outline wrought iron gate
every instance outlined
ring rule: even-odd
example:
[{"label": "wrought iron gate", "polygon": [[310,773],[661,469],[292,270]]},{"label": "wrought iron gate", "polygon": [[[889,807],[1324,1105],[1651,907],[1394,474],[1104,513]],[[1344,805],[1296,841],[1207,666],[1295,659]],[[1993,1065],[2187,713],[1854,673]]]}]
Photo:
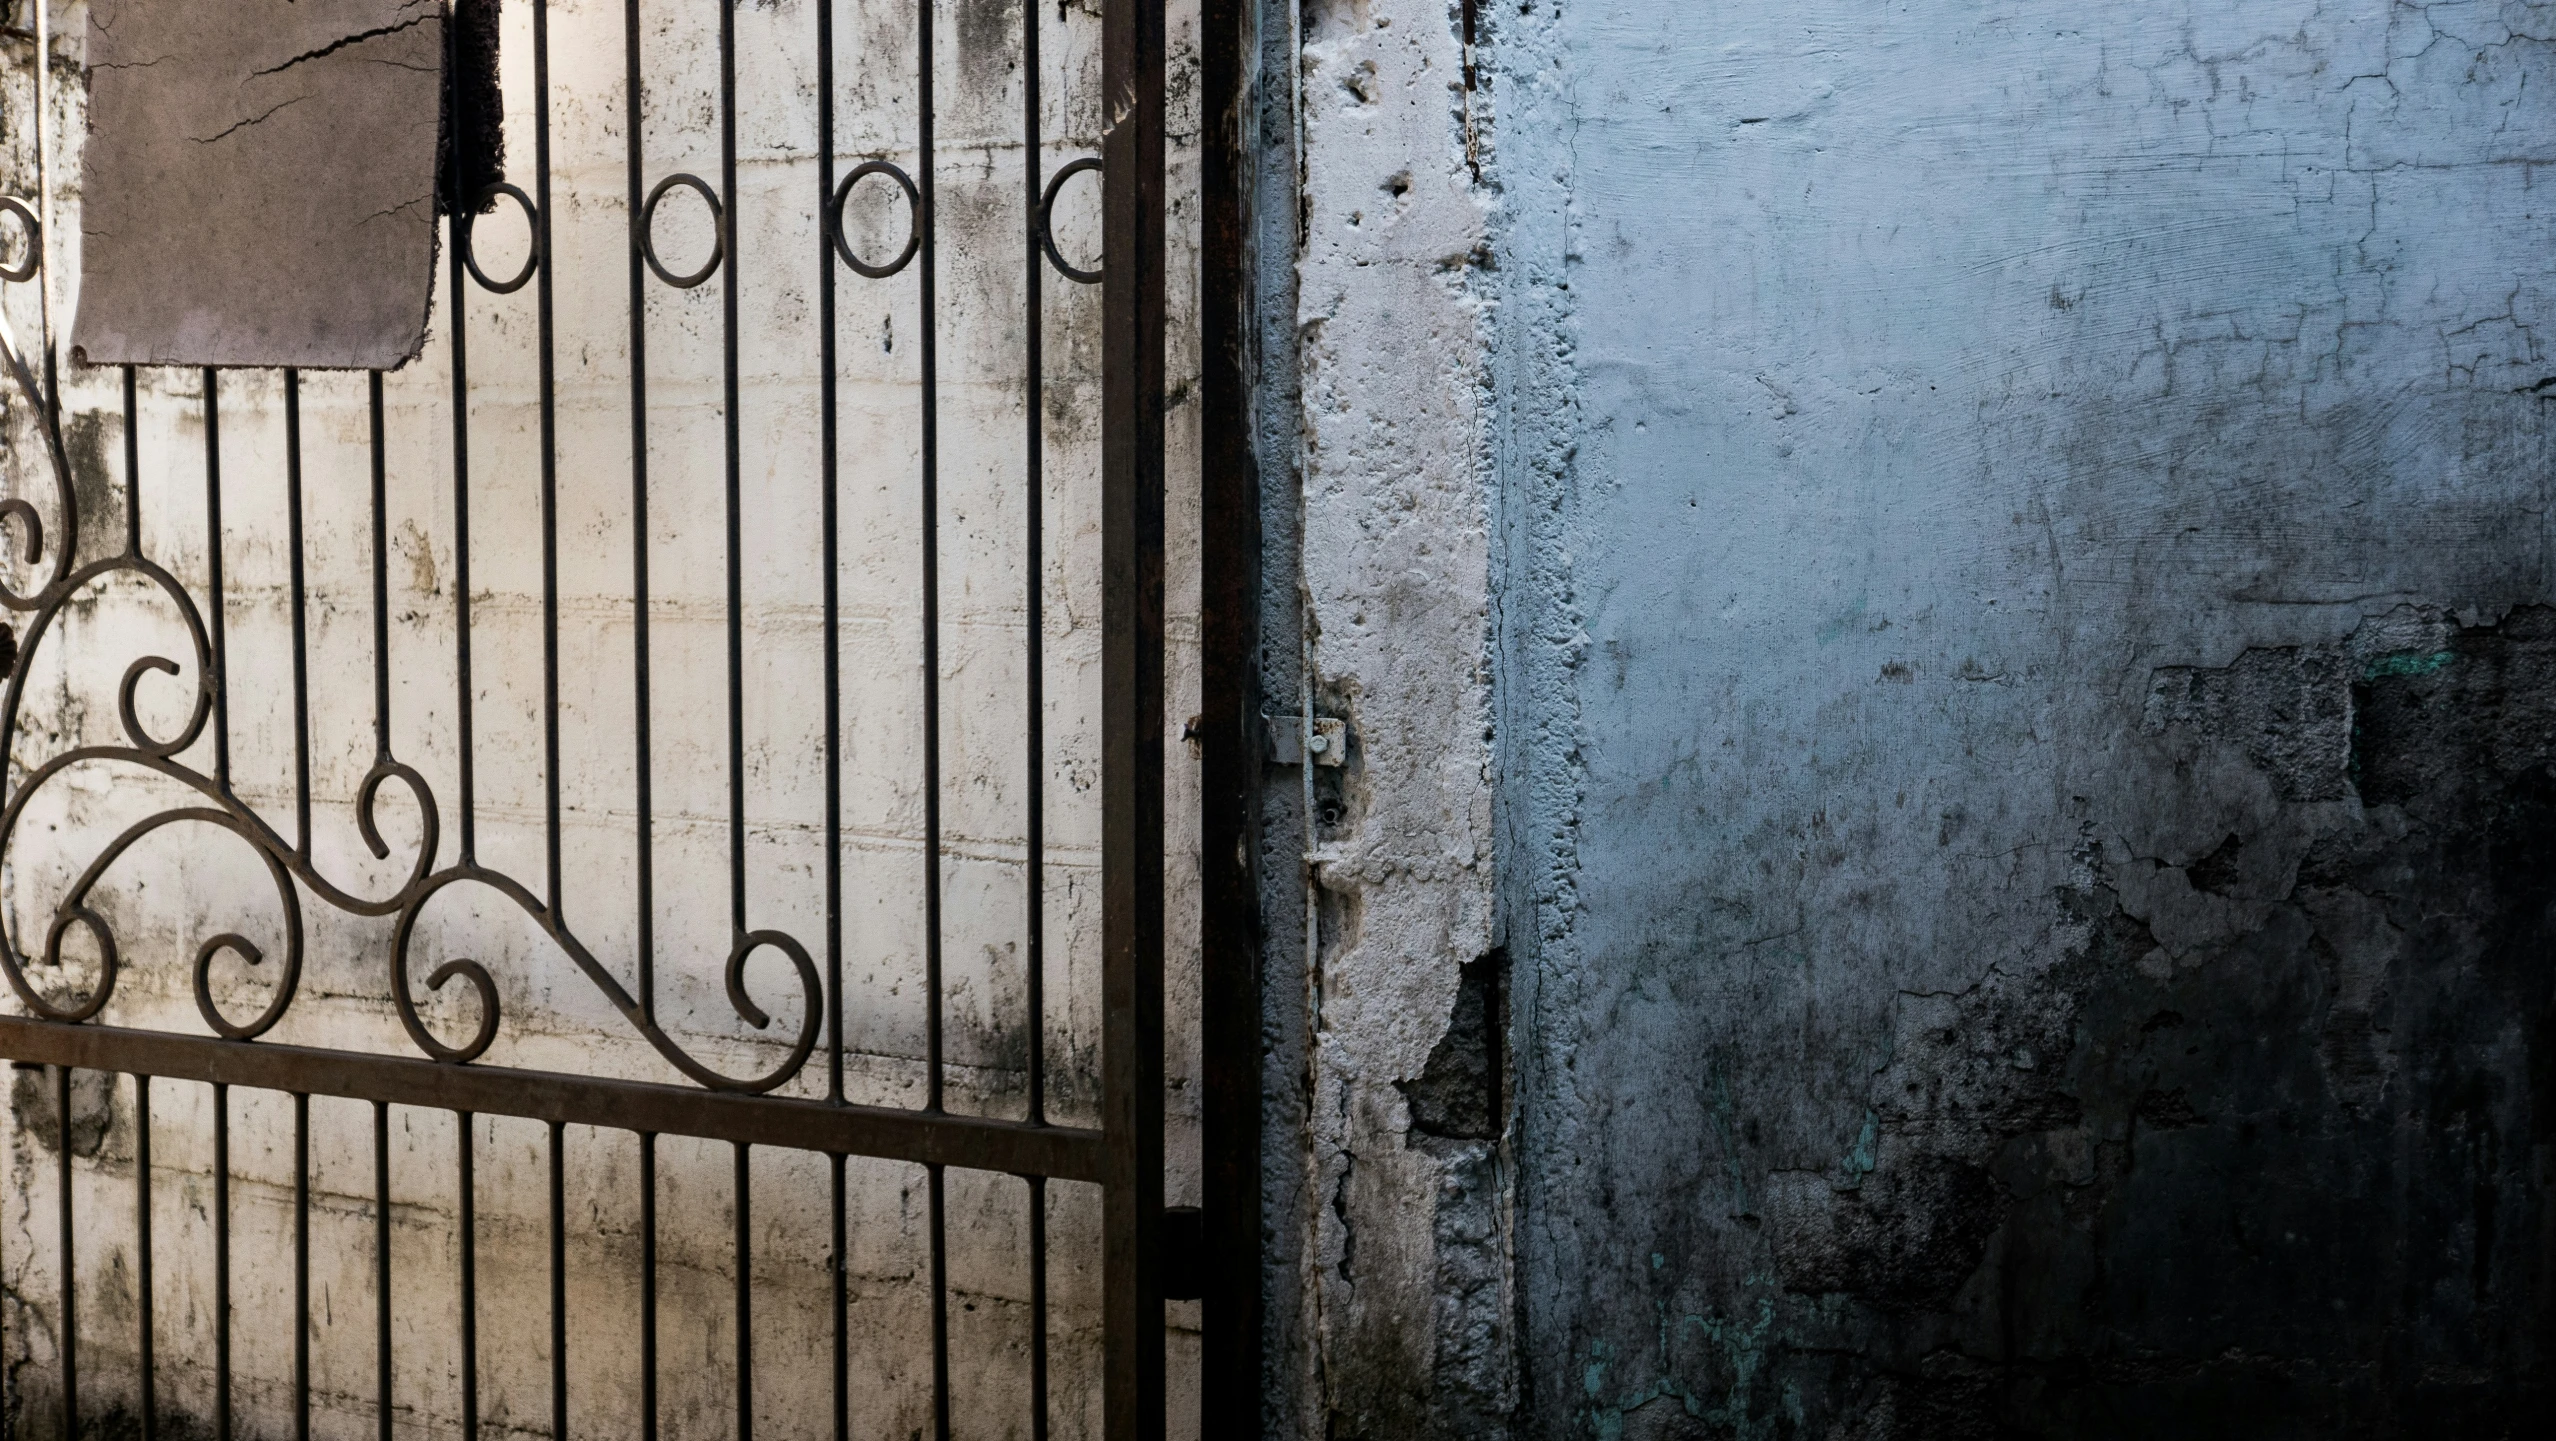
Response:
[{"label": "wrought iron gate", "polygon": [[[52,1363],[7,1374],[51,1393],[45,1415],[6,1404],[22,1428],[97,1429],[102,1327],[137,1364],[114,1392],[138,1435],[174,1434],[161,1373],[205,1374],[210,1414],[193,1418],[224,1438],[265,1425],[234,1400],[235,1284],[290,1290],[292,1351],[285,1390],[262,1393],[261,1414],[313,1435],[315,1335],[338,1347],[368,1311],[373,1434],[411,1434],[448,1413],[401,1401],[405,1288],[448,1283],[395,1269],[393,1163],[450,1115],[451,1391],[462,1435],[477,1436],[486,1363],[477,1166],[493,1154],[496,1117],[537,1127],[534,1212],[546,1253],[547,1418],[522,1409],[491,1421],[565,1436],[571,1430],[571,1368],[584,1329],[571,1210],[634,1205],[639,1434],[657,1435],[668,1404],[659,1395],[700,1364],[660,1349],[663,1147],[724,1146],[731,1170],[732,1394],[672,1428],[748,1436],[796,1367],[757,1366],[757,1154],[810,1153],[829,1199],[831,1435],[867,1434],[868,1377],[849,1358],[864,1158],[913,1168],[923,1180],[929,1428],[950,1435],[955,1415],[950,1196],[963,1173],[1018,1188],[1026,1383],[1006,1433],[1159,1436],[1164,1430],[1165,91],[1161,0],[957,6],[960,28],[1010,15],[1019,127],[1008,145],[935,143],[936,86],[952,82],[931,0],[815,0],[756,24],[800,23],[810,75],[794,139],[740,141],[740,101],[768,133],[787,104],[739,82],[739,0],[535,0],[508,8],[511,153],[531,174],[486,187],[447,222],[435,345],[442,376],[136,372],[104,378],[120,388],[121,430],[67,424],[48,259],[65,253],[42,173],[2,201],[22,240],[9,288],[33,296],[42,332],[6,338],[12,417],[36,462],[11,477],[0,523],[16,532],[1,596],[16,633],[0,726],[11,746],[0,813],[0,962],[24,1014],[0,1016],[0,1052],[50,1101],[56,1294],[12,1296],[0,1319],[50,1335]],[[917,685],[915,775],[883,787],[913,813],[917,973],[855,980],[849,933],[900,895],[867,896],[844,870],[865,697],[894,679],[856,660],[846,675],[847,626],[914,622],[900,642]],[[938,291],[958,268],[1004,269],[1020,307],[994,326],[1020,357],[1008,411],[1019,417],[1006,571],[948,530],[945,349],[963,318]],[[1018,777],[997,777],[974,740],[948,753],[945,554],[975,556],[965,591],[1009,583],[1018,625]],[[964,847],[1000,854],[986,864],[1020,886],[1016,1020],[963,1066],[949,1055],[946,892]],[[1051,1055],[1054,778],[1071,772],[1096,792],[1095,1045]],[[253,857],[272,895],[256,920],[194,922],[191,972],[119,943],[119,919],[160,903],[120,894],[146,853],[229,904],[247,904],[214,870],[223,846]],[[1073,1381],[1081,1410],[1053,1401],[1050,1212],[1060,1186],[1097,1193],[1097,1374]],[[716,574],[698,615],[667,599],[662,432],[715,412],[717,561],[679,577]],[[749,711],[782,707],[809,678],[756,656],[770,625],[812,616],[821,806],[807,824],[776,816],[792,795],[788,744],[757,735]],[[659,941],[658,850],[677,822],[724,845],[725,931],[695,953]],[[865,394],[910,393],[911,452],[865,411],[862,438],[845,436],[847,287],[906,287],[900,313],[920,333],[866,361]],[[174,1356],[154,1281],[182,1263],[152,1236],[180,1186],[210,1231],[212,1355]],[[473,589],[473,504],[483,531],[518,472],[533,490],[507,514],[537,524],[537,608],[500,615]],[[233,1126],[274,1121],[276,1187],[289,1185],[290,1226],[238,1246]],[[600,371],[626,368],[625,523],[563,513],[563,495],[607,468]],[[209,1114],[209,1192],[154,1167],[154,1098]],[[618,193],[555,152],[556,72],[596,134],[619,127]],[[577,790],[578,747],[562,726],[594,728],[617,655],[629,765]],[[1018,786],[1019,845],[952,836],[943,807],[964,787]],[[442,538],[425,538],[399,438],[432,418],[449,488]],[[654,1077],[596,1032],[509,1038],[519,1011],[574,1018],[594,996],[648,1046]],[[760,511],[789,468],[749,457],[803,442],[815,455],[814,536]],[[1060,738],[1047,648],[1058,634],[1089,650],[1092,723]],[[1097,40],[1098,94],[1042,94],[1041,33]],[[903,600],[855,617],[842,586],[893,539],[915,567]],[[660,769],[652,725],[698,704],[719,709],[723,747]],[[848,87],[908,95],[905,133],[844,143],[839,99]],[[716,81],[688,90],[648,69],[676,19],[700,23]],[[581,900],[580,879],[629,857],[629,947],[596,942],[604,904]],[[1009,223],[948,221],[954,164],[978,165],[977,210],[1008,149]],[[534,932],[543,975],[458,954],[512,909]],[[779,277],[768,309],[813,311],[812,347],[789,357],[749,309],[752,265]],[[649,362],[716,334],[716,382],[667,402]],[[685,686],[651,623],[719,634],[718,683]],[[627,327],[598,337],[562,326],[563,293],[620,284]],[[862,1007],[916,1005],[920,1048],[861,1049]],[[1098,172],[1098,260],[1059,237],[1075,177]],[[636,1147],[627,1197],[571,1178],[581,1150]],[[129,1126],[130,1167],[111,1168],[82,1114],[82,1087],[108,1086],[105,1127]],[[577,593],[626,523],[628,578],[615,610]],[[322,1230],[360,1238],[332,1208],[352,1195],[371,1231],[314,1278],[315,1206]],[[910,504],[915,532],[847,515],[852,487]],[[725,814],[668,819],[655,809],[667,785],[723,794]],[[128,1315],[81,1314],[102,1263],[141,1301]],[[695,976],[748,1028],[787,1040],[720,1034],[686,998]],[[370,719],[332,793],[331,706]],[[707,212],[706,259],[688,266],[659,216]],[[1097,414],[1091,463],[1060,481],[1045,459]],[[317,536],[343,520],[352,573],[343,594],[329,587]],[[715,132],[717,168],[707,177],[663,164],[661,155]],[[148,607],[173,644],[104,654]],[[474,233],[510,211],[525,229],[520,264]],[[278,736],[282,763],[260,777],[234,736]],[[482,787],[493,754],[529,797],[513,810]],[[333,444],[367,488],[336,493],[316,456]],[[1042,529],[1061,503],[1097,531],[1097,547]],[[416,1055],[361,1044],[370,1021],[393,1019]],[[770,857],[810,835],[819,875],[797,875]],[[1097,153],[1059,144],[1057,115],[1083,115]],[[201,512],[159,478],[202,464]],[[148,810],[88,845],[83,833],[122,803]],[[248,551],[284,564],[265,588],[245,584]],[[313,1158],[368,1123],[370,1154]],[[201,428],[200,456],[177,454],[157,433]],[[891,195],[909,227],[855,221]],[[1002,409],[971,379],[964,424]],[[1097,616],[1055,617],[1057,598],[1097,597]],[[848,75],[840,13],[866,25]],[[562,217],[620,240],[581,250]],[[82,1239],[114,1229],[120,1250],[99,1263]],[[39,166],[46,66],[32,65]],[[471,345],[514,380],[473,378]],[[327,1277],[362,1278],[371,1296],[337,1296]],[[689,133],[660,117],[683,107],[701,119]],[[521,846],[481,823],[504,811]],[[815,926],[763,921],[777,903]],[[871,62],[871,47],[897,50],[898,66]]]}]

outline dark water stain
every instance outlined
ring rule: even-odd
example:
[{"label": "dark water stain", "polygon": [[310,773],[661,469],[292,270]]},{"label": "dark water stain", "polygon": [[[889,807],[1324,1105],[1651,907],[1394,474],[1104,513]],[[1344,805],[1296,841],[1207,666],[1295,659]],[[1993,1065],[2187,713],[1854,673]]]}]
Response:
[{"label": "dark water stain", "polygon": [[[2016,973],[1994,966],[1962,993],[1907,998],[1887,1060],[1874,1072],[1864,1137],[1830,1170],[1765,1170],[1743,1128],[1685,1140],[1651,1131],[1661,1161],[1689,1150],[1682,1203],[1598,1187],[1598,1214],[1541,1222],[1649,1242],[1621,1268],[1645,1277],[1656,1337],[1639,1357],[1602,1338],[1565,1375],[1587,1387],[1577,1426],[1627,1441],[1704,1437],[2019,1438],[2530,1436],[2542,1428],[2556,1355],[2556,969],[2556,610],[2521,608],[2495,624],[2459,625],[2438,611],[2413,617],[2435,644],[2389,650],[2405,614],[2335,646],[2258,648],[2221,667],[2159,672],[2141,724],[2169,752],[2240,757],[2263,777],[2261,806],[2197,847],[2182,873],[2194,895],[2240,918],[2170,954],[2148,923],[2121,854],[2089,841],[2046,906],[2061,953]],[[1802,1084],[1761,1041],[1760,1054],[1656,1059],[1764,1095]],[[1745,1159],[1762,1194],[1726,1207],[1717,1156]]]},{"label": "dark water stain", "polygon": [[[71,1086],[70,1144],[73,1155],[91,1159],[99,1155],[117,1120],[116,1077],[106,1072],[76,1071]],[[10,1102],[20,1133],[30,1138],[38,1149],[51,1156],[61,1150],[60,1114],[52,1069],[22,1065],[12,1071]]]}]

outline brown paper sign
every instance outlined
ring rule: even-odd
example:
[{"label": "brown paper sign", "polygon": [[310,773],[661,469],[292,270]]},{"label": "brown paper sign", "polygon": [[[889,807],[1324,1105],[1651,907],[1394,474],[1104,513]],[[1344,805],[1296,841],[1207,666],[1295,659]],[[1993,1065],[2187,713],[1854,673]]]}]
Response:
[{"label": "brown paper sign", "polygon": [[443,0],[91,0],[88,31],[89,129],[82,165],[80,288],[71,339],[74,357],[90,364],[392,368],[417,355],[425,335],[437,243],[438,175],[446,48]]}]

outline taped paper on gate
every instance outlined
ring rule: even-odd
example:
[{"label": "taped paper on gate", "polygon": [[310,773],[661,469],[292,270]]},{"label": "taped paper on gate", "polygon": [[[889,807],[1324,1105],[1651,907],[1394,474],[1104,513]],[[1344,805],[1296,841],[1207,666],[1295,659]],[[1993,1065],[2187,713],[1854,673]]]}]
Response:
[{"label": "taped paper on gate", "polygon": [[[453,44],[448,45],[446,0],[90,0],[87,38],[88,128],[82,163],[80,283],[70,347],[87,364],[390,369],[421,350],[432,298],[439,212],[495,179],[495,0],[461,0]],[[458,181],[448,175],[448,109],[461,110]],[[447,85],[447,58],[458,55],[460,85]]]}]

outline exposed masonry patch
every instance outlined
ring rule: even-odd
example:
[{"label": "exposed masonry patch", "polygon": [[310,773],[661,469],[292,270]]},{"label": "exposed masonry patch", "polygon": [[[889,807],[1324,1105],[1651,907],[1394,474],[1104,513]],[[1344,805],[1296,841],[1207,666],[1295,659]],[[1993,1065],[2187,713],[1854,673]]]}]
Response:
[{"label": "exposed masonry patch", "polygon": [[1458,992],[1446,1028],[1416,1080],[1397,1083],[1410,1107],[1411,1131],[1415,1137],[1480,1141],[1497,1139],[1504,1121],[1504,1036],[1507,1018],[1503,995],[1506,958],[1498,952],[1464,963]]},{"label": "exposed masonry patch", "polygon": [[2348,657],[2327,651],[2291,647],[2250,651],[2224,670],[2174,666],[2156,671],[2143,721],[2150,734],[2172,727],[2199,729],[2240,743],[2250,761],[2271,777],[2285,799],[2297,801],[2337,800],[2349,793],[2351,663]]},{"label": "exposed masonry patch", "polygon": [[[2403,1345],[2478,1357],[2458,1403],[2485,1422],[2515,1414],[2556,1300],[2556,1263],[2537,1242],[2549,1215],[2533,1162],[2556,1129],[2556,738],[2556,610],[2526,607],[2491,625],[2407,607],[2328,647],[2262,647],[2222,667],[2161,671],[2158,692],[2206,698],[2163,726],[2168,745],[2197,765],[2213,747],[2236,752],[2279,793],[2243,830],[2190,858],[2138,858],[2090,824],[2070,881],[2050,897],[2058,955],[2026,972],[1995,968],[1963,991],[1903,995],[1890,1062],[1876,1073],[1863,1136],[1826,1170],[1776,1170],[1758,1201],[1734,1192],[1729,1204],[1764,1238],[1775,1270],[1756,1340],[1705,1312],[1668,1327],[1652,1356],[1596,1355],[1591,1386],[1637,1370],[1659,1379],[1593,1414],[1724,1418],[1700,1434],[1775,1434],[1792,1406],[1863,1421],[1849,1436],[2112,1435],[2090,1417],[2134,1394],[2166,1408],[2224,1405],[2268,1387],[2286,1416],[2413,1418],[2384,1354],[2320,1323],[2344,1315],[2394,1328]],[[2148,922],[2164,896],[2205,892],[2228,911],[2215,935],[2169,954]],[[2228,1346],[2212,1336],[2275,1334],[2286,1346]]]},{"label": "exposed masonry patch", "polygon": [[1990,1236],[2003,1216],[2006,1200],[1987,1171],[1962,1159],[1919,1153],[1874,1176],[1872,1183],[1833,1197],[1825,1185],[1804,1185],[1795,1173],[1780,1175],[1769,1189],[1769,1220],[1784,1284],[1794,1291],[1853,1295],[1889,1312],[1943,1305],[1978,1266]]},{"label": "exposed masonry patch", "polygon": [[[1764,1223],[1784,1290],[1869,1307],[1861,1404],[1895,1420],[1877,1435],[1950,1438],[2018,1424],[2029,1434],[2076,1434],[2085,1410],[2136,1390],[2178,1406],[2277,1383],[2294,1415],[2403,1417],[2413,1405],[2379,1353],[2317,1323],[2344,1314],[2397,1329],[2406,1346],[2478,1356],[2460,1403],[2482,1419],[2511,1414],[2549,1335],[2556,1263],[2538,1243],[2549,1213],[2532,1164],[2556,1123],[2556,646],[2556,609],[2524,608],[2480,626],[2410,607],[2362,626],[2340,645],[2251,649],[2226,666],[2159,671],[2167,741],[2198,764],[2213,746],[2241,753],[2280,797],[2242,831],[2191,858],[2137,858],[2090,832],[2078,855],[2084,880],[2055,895],[2066,953],[2029,977],[1995,971],[1963,993],[1905,997],[1892,1063],[1876,1076],[1871,1153],[1822,1173],[1779,1172],[1769,1184]],[[2216,934],[2169,955],[2141,913],[2178,891],[2230,908]],[[1893,1362],[1887,1340],[1917,1317],[1949,1339],[1921,1356]],[[2286,1334],[2285,1348],[2219,1347],[2189,1330],[2194,1314],[2220,1316],[2213,1334]],[[1696,1357],[1687,1375],[1743,1380]]]}]

